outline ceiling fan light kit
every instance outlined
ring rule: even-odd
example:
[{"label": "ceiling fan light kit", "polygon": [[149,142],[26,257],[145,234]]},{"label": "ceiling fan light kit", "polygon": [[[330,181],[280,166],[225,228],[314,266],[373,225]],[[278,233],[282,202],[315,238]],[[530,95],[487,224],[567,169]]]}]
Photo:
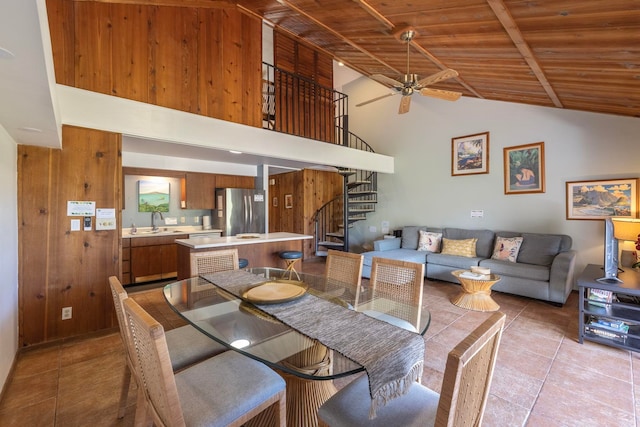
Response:
[{"label": "ceiling fan light kit", "polygon": [[460,98],[462,93],[425,87],[435,83],[458,76],[457,71],[450,69],[446,69],[419,80],[417,74],[410,72],[410,44],[416,35],[415,29],[407,29],[397,34],[399,39],[406,43],[407,49],[407,70],[401,80],[396,80],[381,74],[374,74],[369,77],[383,84],[391,86],[396,92],[374,98],[355,105],[358,107],[398,94],[402,95],[399,108],[399,114],[407,113],[410,109],[411,97],[414,93],[418,93],[423,96],[427,96],[445,100],[454,101]]}]

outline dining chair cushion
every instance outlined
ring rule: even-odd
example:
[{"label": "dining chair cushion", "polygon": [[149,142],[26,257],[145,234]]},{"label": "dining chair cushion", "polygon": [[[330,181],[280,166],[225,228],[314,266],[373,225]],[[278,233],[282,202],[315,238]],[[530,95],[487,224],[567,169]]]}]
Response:
[{"label": "dining chair cushion", "polygon": [[[211,427],[228,425],[271,397],[284,390],[286,386],[284,380],[270,368],[263,364],[234,351],[228,351],[175,374],[175,380],[186,426],[201,426],[206,425]],[[215,399],[211,399],[211,393],[215,393]],[[211,419],[216,421],[211,425]]]},{"label": "dining chair cushion", "polygon": [[332,427],[354,427],[361,426],[374,427],[378,426],[382,427],[397,426],[409,427],[418,426],[434,426],[440,395],[416,382],[411,385],[407,394],[389,401],[385,406],[378,409],[375,418],[369,420],[369,413],[371,402],[369,391],[368,377],[363,375],[339,391],[340,399],[330,399],[319,408],[318,417],[326,424]]},{"label": "dining chair cushion", "polygon": [[178,371],[186,367],[223,352],[228,349],[222,345],[218,343],[201,332],[191,325],[187,325],[166,331],[165,336],[171,361],[172,369]]},{"label": "dining chair cushion", "polygon": [[389,315],[385,313],[373,310],[366,310],[361,312],[370,317],[378,319],[399,327],[412,332],[418,332],[417,328],[413,325],[407,321],[394,316]]}]

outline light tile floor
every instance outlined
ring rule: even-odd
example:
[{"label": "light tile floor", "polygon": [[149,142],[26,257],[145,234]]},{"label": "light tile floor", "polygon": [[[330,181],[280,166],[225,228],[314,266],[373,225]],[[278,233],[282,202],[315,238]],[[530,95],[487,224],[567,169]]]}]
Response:
[{"label": "light tile floor", "polygon": [[[637,354],[588,342],[582,345],[577,342],[577,293],[572,293],[566,305],[560,308],[542,302],[494,292],[493,296],[507,315],[506,323],[484,421],[484,426],[617,426],[637,426],[640,412],[640,360]],[[125,419],[117,420],[116,415],[124,362],[123,350],[118,332],[109,331],[25,350],[19,354],[15,369],[0,403],[0,426],[132,426],[135,407],[135,393],[131,392]],[[459,286],[448,283],[426,281],[424,302],[433,316],[426,337],[426,353],[423,383],[439,392],[447,352],[486,318],[489,314],[462,309],[451,304],[448,300],[459,291]],[[131,295],[168,329],[184,324],[166,304],[159,289],[136,291],[130,289]],[[324,262],[303,262],[302,271],[323,272]],[[335,384],[340,387],[352,379],[342,379]]]}]

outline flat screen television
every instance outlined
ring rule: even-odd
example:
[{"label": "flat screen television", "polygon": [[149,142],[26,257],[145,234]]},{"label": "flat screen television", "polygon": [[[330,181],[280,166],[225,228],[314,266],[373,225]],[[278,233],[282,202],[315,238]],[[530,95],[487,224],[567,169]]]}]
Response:
[{"label": "flat screen television", "polygon": [[615,237],[614,221],[610,218],[605,218],[605,225],[604,250],[604,277],[597,279],[598,281],[603,282],[615,283],[622,282],[618,277],[618,241]]}]

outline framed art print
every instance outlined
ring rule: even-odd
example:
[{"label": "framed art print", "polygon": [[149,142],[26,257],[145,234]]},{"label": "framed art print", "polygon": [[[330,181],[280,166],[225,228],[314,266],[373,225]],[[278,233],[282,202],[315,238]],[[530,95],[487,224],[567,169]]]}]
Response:
[{"label": "framed art print", "polygon": [[508,147],[503,148],[504,162],[504,194],[510,194],[537,193],[545,193],[544,146],[544,141],[531,144]]},{"label": "framed art print", "polygon": [[460,175],[485,174],[489,172],[489,132],[482,133],[454,138],[452,138],[452,176]]},{"label": "framed art print", "polygon": [[566,183],[566,219],[571,220],[601,220],[612,216],[633,218],[637,217],[637,178],[620,179],[593,181],[575,181]]}]

